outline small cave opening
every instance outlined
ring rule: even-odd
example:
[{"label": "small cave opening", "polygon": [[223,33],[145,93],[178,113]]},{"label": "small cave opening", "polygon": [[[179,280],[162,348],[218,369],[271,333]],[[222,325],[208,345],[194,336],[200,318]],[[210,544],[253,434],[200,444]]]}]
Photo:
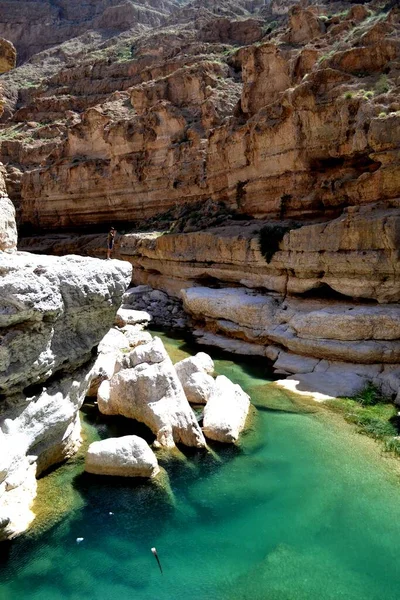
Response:
[{"label": "small cave opening", "polygon": [[316,158],[312,159],[309,164],[310,170],[318,172],[327,172],[338,169],[353,169],[361,173],[368,172],[372,173],[379,169],[381,165],[381,163],[372,159],[366,154],[356,154],[350,157],[338,157]]},{"label": "small cave opening", "polygon": [[222,285],[221,281],[216,278],[212,276],[207,274],[203,274],[193,279],[194,282],[197,283],[202,286],[216,289],[222,287]]},{"label": "small cave opening", "polygon": [[333,300],[339,300],[349,302],[352,298],[335,290],[325,283],[321,283],[318,287],[313,288],[300,295],[304,298],[310,299]]},{"label": "small cave opening", "polygon": [[325,283],[322,283],[317,287],[300,294],[301,298],[307,299],[326,300],[334,300],[348,303],[350,302],[358,304],[356,305],[365,304],[377,304],[377,301],[371,298],[362,298],[355,296],[346,295],[335,290]]}]

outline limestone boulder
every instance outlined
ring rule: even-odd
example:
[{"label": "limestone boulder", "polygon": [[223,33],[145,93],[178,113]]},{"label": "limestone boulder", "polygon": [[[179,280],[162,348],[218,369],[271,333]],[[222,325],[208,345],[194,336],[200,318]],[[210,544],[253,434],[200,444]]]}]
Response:
[{"label": "limestone boulder", "polygon": [[122,368],[130,351],[135,347],[150,341],[151,337],[150,333],[143,331],[140,325],[134,326],[130,325],[122,330],[113,328],[107,333],[101,341],[98,347],[98,355],[92,370],[92,379],[90,388],[87,395],[91,397],[96,396],[101,382],[112,377],[114,373]]},{"label": "limestone boulder", "polygon": [[78,412],[84,401],[90,382],[90,368],[81,368],[72,375],[58,380],[34,395],[17,394],[8,398],[6,403],[0,403],[0,488],[4,489],[0,496],[0,522],[4,521],[5,525],[0,530],[0,540],[14,537],[25,530],[33,520],[32,504],[37,492],[36,476],[51,466],[71,457],[79,448],[81,441],[81,426]]},{"label": "limestone boulder", "polygon": [[203,432],[207,438],[224,443],[234,443],[238,441],[240,434],[244,429],[246,420],[250,407],[250,398],[242,389],[239,385],[232,383],[229,379],[224,376],[218,376],[215,383],[209,399],[204,409]]},{"label": "limestone boulder", "polygon": [[[131,354],[131,362],[137,366],[123,369],[114,375],[110,382],[103,382],[99,389],[98,398],[98,408],[104,414],[117,414],[143,422],[154,432],[160,445],[171,448],[180,442],[186,445],[201,448],[205,446],[205,441],[195,416],[187,400],[182,387],[172,363],[166,352],[161,350],[162,343],[158,338],[154,338],[153,343],[137,347]],[[146,360],[156,362],[137,362]]]},{"label": "limestone boulder", "polygon": [[151,478],[155,476],[159,473],[159,468],[157,458],[145,440],[135,435],[131,435],[118,438],[112,438],[94,442],[89,447],[85,459],[85,470],[90,473],[94,474],[127,477],[140,477]]},{"label": "limestone boulder", "polygon": [[189,357],[180,361],[175,364],[175,369],[180,380],[182,384],[192,375],[195,373],[204,373],[210,375],[214,374],[214,363],[211,357],[207,354],[203,352],[198,352],[195,356]]},{"label": "limestone boulder", "polygon": [[131,276],[131,265],[121,261],[103,261],[75,256],[56,257],[21,254],[10,255],[3,253],[0,257],[0,323],[2,338],[0,353],[0,392],[9,394],[11,390],[22,389],[32,384],[42,382],[59,370],[71,370],[79,366],[90,357],[90,353],[110,328],[115,317],[115,312]]},{"label": "limestone boulder", "polygon": [[206,404],[210,396],[214,386],[214,379],[206,373],[200,372],[196,372],[192,374],[182,383],[185,394],[189,402],[193,404]]},{"label": "limestone boulder", "polygon": [[151,320],[151,315],[144,311],[138,311],[133,309],[128,305],[123,305],[117,312],[115,320],[115,325],[119,327],[123,327],[127,325],[135,325],[140,324],[147,325]]},{"label": "limestone boulder", "polygon": [[199,404],[204,404],[208,401],[214,382],[212,375],[214,372],[214,365],[213,361],[209,355],[203,352],[200,352],[193,356],[182,360],[175,364],[175,370],[182,385],[187,398],[190,403]]}]

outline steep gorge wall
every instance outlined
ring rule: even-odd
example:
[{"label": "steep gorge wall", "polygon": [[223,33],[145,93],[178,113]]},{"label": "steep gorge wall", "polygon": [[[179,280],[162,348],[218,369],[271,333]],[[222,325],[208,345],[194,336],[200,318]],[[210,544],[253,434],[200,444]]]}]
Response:
[{"label": "steep gorge wall", "polygon": [[[250,13],[243,3],[223,3],[220,16],[211,0],[204,8],[193,2],[179,10],[163,27],[129,39],[127,60],[115,60],[120,43],[59,70],[39,86],[21,95],[10,120],[5,125],[1,149],[7,163],[8,187],[25,233],[117,225],[128,231],[131,223],[154,217],[154,232],[121,235],[116,255],[132,263],[135,283],[145,283],[183,299],[201,340],[239,351],[266,355],[283,374],[309,375],[307,385],[343,381],[348,393],[358,390],[371,377],[396,397],[398,388],[398,333],[395,325],[399,298],[399,172],[400,11],[377,1],[356,5],[349,3],[290,7],[273,27],[262,10]],[[24,248],[63,254],[69,251],[104,257],[104,237],[83,236],[73,239],[67,236],[24,239]],[[192,209],[189,226],[175,222],[174,210],[185,203]],[[203,219],[210,203],[220,207],[224,215],[210,227]],[[253,312],[253,304],[271,306],[270,314]],[[260,249],[259,235],[267,249],[267,261]]]},{"label": "steep gorge wall", "polygon": [[[14,122],[38,122],[27,145],[14,139],[2,142],[2,151],[9,166],[12,192],[22,226],[33,230],[69,228],[130,221],[158,214],[180,202],[221,201],[235,211],[259,218],[274,217],[336,216],[345,207],[381,201],[393,202],[400,194],[398,155],[399,133],[400,19],[397,11],[373,15],[353,7],[348,16],[323,21],[309,9],[291,10],[288,27],[272,41],[244,47],[227,56],[223,46],[198,41],[204,28],[199,21],[197,30],[164,29],[139,39],[134,45],[135,58],[116,65],[102,62],[64,69],[27,97],[27,102],[13,115]],[[42,127],[40,121],[55,118],[57,125]]]},{"label": "steep gorge wall", "polygon": [[98,29],[119,32],[137,25],[146,25],[155,26],[160,25],[169,13],[176,8],[177,4],[171,0],[158,0],[144,4],[140,2],[134,2],[130,0],[87,0],[83,1],[69,0],[2,0],[0,4],[1,9],[0,26],[0,37],[4,37],[14,43],[18,50],[18,59],[20,64],[32,56],[72,38],[78,37],[88,31]]}]

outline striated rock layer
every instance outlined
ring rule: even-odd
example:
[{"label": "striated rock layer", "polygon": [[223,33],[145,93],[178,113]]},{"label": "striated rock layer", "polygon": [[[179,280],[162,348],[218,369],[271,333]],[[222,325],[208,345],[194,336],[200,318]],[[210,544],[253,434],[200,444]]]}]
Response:
[{"label": "striated rock layer", "polygon": [[[291,8],[275,31],[268,30],[269,19],[260,12],[251,20],[247,8],[235,6],[242,32],[231,15],[221,17],[214,5],[194,17],[187,7],[176,8],[164,25],[139,35],[132,31],[75,56],[73,64],[62,65],[39,84],[37,72],[33,73],[32,87],[24,88],[19,69],[3,77],[10,103],[0,150],[8,166],[10,192],[17,206],[20,223],[27,229],[60,229],[132,221],[161,213],[183,201],[193,203],[213,199],[242,214],[265,218],[317,216],[323,218],[338,215],[346,207],[380,202],[395,203],[400,193],[398,153],[399,139],[400,14],[397,9],[385,10],[372,1],[366,8],[331,15],[332,8]],[[44,56],[37,58],[45,71],[49,68]]]},{"label": "striated rock layer", "polygon": [[[22,88],[28,63],[2,76],[7,101],[1,133],[1,151],[7,170],[7,186],[25,234],[54,230],[105,230],[111,223],[127,233],[117,240],[115,255],[133,263],[135,285],[146,285],[183,300],[200,339],[246,353],[257,353],[269,358],[283,375],[301,374],[305,386],[317,381],[341,382],[340,391],[356,389],[372,378],[397,396],[399,269],[400,153],[400,9],[391,2],[327,2],[296,5],[290,0],[265,6],[238,1],[200,3],[195,0],[173,9],[163,24],[148,32],[127,31],[106,42],[92,39],[68,64],[54,62],[56,54],[36,57],[35,67],[46,72],[40,84],[36,70],[32,88]],[[86,235],[79,238],[26,239],[22,247],[61,254],[73,250],[83,254],[104,256],[105,236]],[[339,377],[352,368],[353,376]],[[58,54],[71,52],[62,46]]]}]

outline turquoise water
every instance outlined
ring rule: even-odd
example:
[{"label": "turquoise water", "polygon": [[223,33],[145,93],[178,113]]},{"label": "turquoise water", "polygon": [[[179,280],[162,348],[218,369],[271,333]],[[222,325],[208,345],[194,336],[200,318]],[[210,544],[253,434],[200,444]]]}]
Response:
[{"label": "turquoise water", "polygon": [[[217,370],[239,383],[249,392],[258,410],[251,429],[238,449],[213,446],[214,454],[187,451],[172,462],[163,464],[169,476],[170,489],[157,488],[150,484],[97,478],[83,474],[79,460],[62,467],[52,474],[55,496],[76,497],[68,512],[50,528],[27,535],[1,547],[0,576],[0,600],[92,600],[316,600],[375,600],[400,598],[399,539],[400,484],[393,468],[372,443],[321,410],[293,402],[289,396],[269,384],[265,367],[256,359],[246,362],[215,354]],[[91,436],[123,435],[137,431],[135,424],[119,419],[99,418],[89,406],[85,419]],[[174,360],[178,360],[196,349],[184,346],[183,340],[163,337]],[[156,546],[163,568],[162,576],[149,549]],[[142,426],[141,430],[151,442],[152,436]],[[76,537],[84,537],[83,543],[76,544]]]}]

